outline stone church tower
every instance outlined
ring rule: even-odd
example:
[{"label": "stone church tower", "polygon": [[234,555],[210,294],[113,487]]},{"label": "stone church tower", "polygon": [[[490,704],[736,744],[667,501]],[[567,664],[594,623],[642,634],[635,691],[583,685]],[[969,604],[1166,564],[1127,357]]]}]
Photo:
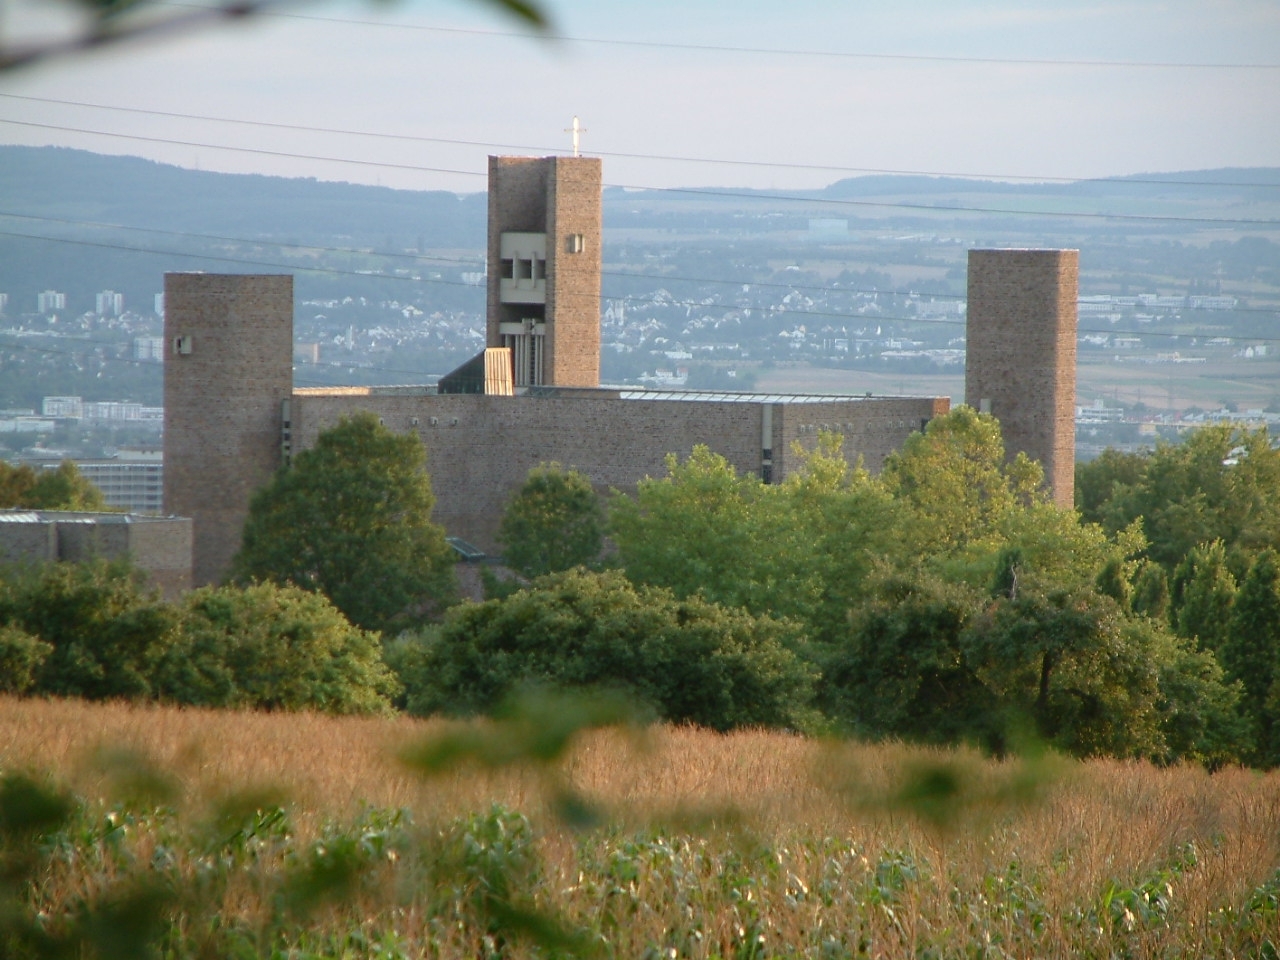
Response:
[{"label": "stone church tower", "polygon": [[602,232],[602,166],[599,158],[565,157],[528,158],[490,156],[489,161],[487,346],[511,349],[515,388],[543,385],[597,388],[600,368],[600,288]]},{"label": "stone church tower", "polygon": [[967,347],[965,399],[969,405],[999,419],[1008,455],[1023,452],[1043,465],[1046,483],[1059,507],[1071,509],[1074,495],[1074,429],[1077,341],[1078,250],[989,249],[969,251],[968,264]]},{"label": "stone church tower", "polygon": [[285,275],[223,275],[192,273],[165,274],[164,478],[163,483],[164,512],[193,519],[194,586],[221,581],[239,548],[250,497],[282,465],[283,411],[292,392],[293,277]]}]

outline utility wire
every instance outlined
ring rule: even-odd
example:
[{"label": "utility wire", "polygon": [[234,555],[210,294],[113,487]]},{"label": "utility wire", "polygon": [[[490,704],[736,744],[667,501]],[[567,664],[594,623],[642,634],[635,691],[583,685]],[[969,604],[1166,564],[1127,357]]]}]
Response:
[{"label": "utility wire", "polygon": [[[765,161],[592,150],[592,156],[685,163],[823,171],[846,173],[903,176],[918,176],[1001,181],[1016,181],[1033,183],[1151,185],[1166,187],[1236,187],[1280,189],[1280,183],[1238,182],[1203,180],[1179,180],[1132,177],[1077,178],[1053,176],[857,167],[827,164]],[[266,129],[357,137],[413,143],[429,143],[556,154],[560,148],[451,138],[346,129],[157,110],[52,98],[0,93],[0,99],[101,110],[138,115],[248,126]]]},{"label": "utility wire", "polygon": [[[644,49],[661,49],[700,52],[898,62],[947,63],[978,65],[1007,65],[1055,67],[1214,70],[1280,70],[1280,63],[1181,62],[1163,61],[1131,61],[1091,59],[1015,58],[940,55],[873,53],[869,52],[686,43],[586,36],[554,35],[548,38],[562,42]],[[530,33],[448,27],[423,24],[333,17],[265,10],[260,15],[276,18],[344,25],[366,26],[399,31],[408,30],[455,35],[466,35],[482,37],[530,39]],[[165,2],[158,5],[201,9],[199,5],[176,2]]]}]

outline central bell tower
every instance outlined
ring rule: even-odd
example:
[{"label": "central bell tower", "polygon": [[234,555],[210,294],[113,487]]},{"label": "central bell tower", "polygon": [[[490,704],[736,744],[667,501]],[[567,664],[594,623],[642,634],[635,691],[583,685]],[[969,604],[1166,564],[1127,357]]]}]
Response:
[{"label": "central bell tower", "polygon": [[517,389],[538,386],[598,387],[600,372],[600,294],[602,227],[602,167],[599,157],[489,157],[488,224],[487,346],[511,350],[514,385]]}]

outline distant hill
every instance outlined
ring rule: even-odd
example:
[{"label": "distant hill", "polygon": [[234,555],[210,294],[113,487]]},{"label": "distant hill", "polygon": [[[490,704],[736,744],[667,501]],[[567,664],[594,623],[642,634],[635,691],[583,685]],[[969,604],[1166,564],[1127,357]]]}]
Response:
[{"label": "distant hill", "polygon": [[425,192],[280,177],[194,171],[137,158],[101,155],[67,148],[0,146],[0,212],[104,222],[136,227],[164,227],[169,230],[269,240],[313,242],[334,237],[349,237],[357,245],[383,246],[390,237],[398,247],[415,247],[419,240],[433,247],[483,247],[487,203],[483,193],[461,196],[443,191]]},{"label": "distant hill", "polygon": [[[476,264],[407,256],[406,250],[466,250],[473,258],[485,247],[486,194],[413,191],[303,179],[196,171],[137,158],[101,155],[67,148],[0,146],[0,291],[10,294],[10,313],[32,310],[40,289],[67,291],[69,313],[88,310],[98,289],[121,290],[135,310],[144,308],[170,270],[294,272],[303,295],[397,298],[399,287],[373,275],[430,273],[449,282],[436,288],[435,304],[443,310],[470,300],[460,278]],[[604,216],[608,229],[649,231],[668,240],[683,235],[750,235],[765,243],[806,231],[810,217],[837,217],[876,223],[876,228],[945,235],[983,242],[1074,245],[1139,236],[1186,239],[1205,224],[1270,223],[1280,218],[1280,167],[1138,174],[1128,177],[1060,183],[1014,182],[917,175],[874,175],[845,178],[817,190],[690,189],[681,191],[605,189]],[[330,268],[327,276],[309,268]]]}]

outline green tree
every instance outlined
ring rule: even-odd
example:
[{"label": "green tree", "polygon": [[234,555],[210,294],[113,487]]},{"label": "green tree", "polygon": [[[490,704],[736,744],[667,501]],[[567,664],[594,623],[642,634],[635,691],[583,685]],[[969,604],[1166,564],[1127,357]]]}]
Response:
[{"label": "green tree", "polygon": [[64,460],[55,471],[42,471],[29,493],[25,505],[35,509],[50,509],[99,511],[107,509],[105,501],[99,489],[83,476],[72,461]]},{"label": "green tree", "polygon": [[1133,629],[1113,600],[1090,589],[1048,593],[1022,593],[1015,599],[998,597],[970,625],[963,640],[966,659],[992,695],[1011,713],[1031,718],[1041,739],[1076,755],[1147,755],[1163,748],[1158,710],[1159,670],[1145,631]]},{"label": "green tree", "polygon": [[397,652],[397,662],[411,669],[404,675],[410,711],[421,714],[441,712],[464,715],[489,712],[522,687],[533,684],[564,688],[608,688],[628,693],[669,721],[694,723],[721,730],[754,725],[797,728],[808,723],[812,676],[807,666],[787,647],[795,632],[791,625],[767,617],[757,618],[695,598],[679,599],[665,589],[633,586],[619,571],[595,573],[577,569],[547,576],[507,598],[453,609],[442,627],[422,641],[425,650]]},{"label": "green tree", "polygon": [[236,581],[268,580],[323,593],[353,623],[368,630],[393,631],[422,621],[453,599],[456,591],[452,554],[441,528],[430,520],[434,499],[424,465],[426,456],[416,435],[396,435],[367,412],[346,419],[320,435],[314,447],[297,454],[292,465],[283,468],[252,498],[240,550],[232,565]]},{"label": "green tree", "polygon": [[860,735],[874,738],[901,737],[923,742],[950,743],[970,739],[988,742],[999,733],[998,707],[965,658],[960,638],[981,607],[981,596],[964,585],[950,584],[920,571],[886,574],[869,590],[867,599],[852,615],[846,642],[834,645],[824,665],[818,701],[831,718]]},{"label": "green tree", "polygon": [[724,457],[699,444],[683,464],[673,455],[667,455],[667,478],[640,480],[635,497],[615,496],[610,511],[610,533],[618,548],[622,565],[634,583],[666,587],[682,598],[699,594],[728,606],[750,608],[753,589],[759,578],[754,573],[763,537],[757,508],[765,490],[756,478],[740,475]]},{"label": "green tree", "polygon": [[1149,619],[1130,623],[1127,629],[1137,633],[1139,642],[1152,652],[1158,665],[1160,695],[1156,703],[1164,745],[1153,754],[1153,759],[1167,763],[1186,761],[1202,763],[1212,768],[1249,759],[1254,753],[1253,728],[1241,712],[1243,688],[1239,681],[1229,681],[1213,652],[1197,648],[1195,643],[1176,636],[1163,625]]},{"label": "green tree", "polygon": [[988,540],[1008,514],[1019,506],[1045,500],[1042,469],[1022,453],[1006,464],[998,421],[962,405],[930,421],[924,433],[912,433],[901,450],[887,458],[881,480],[887,491],[911,509],[914,519],[908,531],[914,546],[938,555]]},{"label": "green tree", "polygon": [[1168,579],[1163,568],[1153,561],[1143,561],[1139,565],[1133,586],[1131,605],[1135,613],[1147,616],[1161,624],[1169,624],[1170,596]]},{"label": "green tree", "polygon": [[93,699],[149,697],[153,691],[151,674],[173,638],[174,610],[143,589],[143,575],[124,561],[95,561],[80,563],[57,563],[9,569],[0,587],[0,624],[13,626],[53,647],[36,674],[35,692]]},{"label": "green tree", "polygon": [[1074,491],[1076,507],[1086,522],[1104,523],[1106,519],[1106,506],[1112,502],[1123,498],[1144,479],[1149,458],[1144,453],[1128,453],[1107,448],[1093,461],[1076,464]]},{"label": "green tree", "polygon": [[599,499],[587,478],[575,470],[566,470],[555,462],[532,469],[520,489],[509,502],[499,527],[498,540],[505,546],[504,559],[507,565],[526,577],[533,578],[595,561],[600,556],[604,535],[604,512]]},{"label": "green tree", "polygon": [[1220,656],[1228,677],[1240,681],[1244,689],[1242,709],[1253,729],[1255,740],[1254,761],[1266,766],[1280,765],[1280,568],[1276,551],[1268,550],[1259,555],[1251,567],[1235,599]]},{"label": "green tree", "polygon": [[42,470],[38,472],[26,464],[14,468],[0,461],[0,507],[53,510],[99,511],[108,509],[101,491],[80,473],[73,461],[65,460],[54,470]]},{"label": "green tree", "polygon": [[1189,434],[1181,444],[1162,443],[1146,457],[1141,471],[1126,462],[1124,471],[1116,471],[1129,482],[1113,482],[1110,497],[1096,506],[1097,518],[1113,533],[1141,517],[1150,544],[1148,555],[1172,572],[1196,545],[1221,540],[1230,559],[1241,552],[1247,556],[1243,561],[1231,560],[1241,575],[1251,555],[1267,547],[1280,548],[1280,449],[1274,449],[1266,429],[1252,431],[1227,425],[1208,425]]},{"label": "green tree", "polygon": [[1177,579],[1181,588],[1174,617],[1179,634],[1187,638],[1196,638],[1206,649],[1217,650],[1221,648],[1227,636],[1233,606],[1237,592],[1237,583],[1228,568],[1225,548],[1221,540],[1195,547],[1179,567]]},{"label": "green tree", "polygon": [[14,625],[1,625],[0,630],[0,693],[17,694],[26,692],[34,683],[42,666],[52,651],[53,647]]},{"label": "green tree", "polygon": [[840,437],[824,433],[813,451],[795,451],[804,458],[801,468],[780,485],[766,485],[752,475],[739,475],[726,459],[699,445],[684,463],[668,457],[666,478],[641,480],[635,497],[616,496],[610,507],[610,531],[622,566],[633,582],[668,588],[680,597],[699,595],[717,603],[804,622],[815,640],[844,628],[849,605],[860,595],[862,579],[888,552],[900,550],[899,515],[892,501],[864,470],[850,468],[840,450]]},{"label": "green tree", "polygon": [[354,627],[324,596],[297,588],[261,583],[242,588],[233,586],[202,588],[183,597],[176,641],[156,669],[156,694],[174,702],[203,706],[291,710],[307,709],[337,714],[387,713],[399,686],[382,660],[378,635]]},{"label": "green tree", "polygon": [[26,506],[26,498],[37,479],[35,470],[27,464],[14,466],[0,460],[0,508],[8,509]]}]

